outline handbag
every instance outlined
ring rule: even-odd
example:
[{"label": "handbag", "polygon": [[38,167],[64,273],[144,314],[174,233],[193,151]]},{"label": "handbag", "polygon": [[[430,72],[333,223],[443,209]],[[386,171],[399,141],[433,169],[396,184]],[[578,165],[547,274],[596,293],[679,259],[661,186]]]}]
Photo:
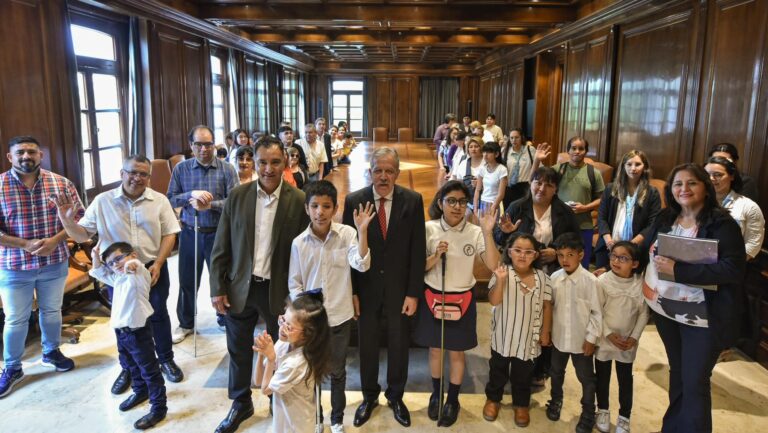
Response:
[{"label": "handbag", "polygon": [[426,303],[432,314],[435,319],[442,319],[450,321],[457,321],[461,319],[468,310],[472,300],[472,289],[462,292],[455,292],[445,293],[445,300],[444,305],[442,301],[443,296],[442,292],[435,290],[428,286],[425,290],[425,297]]},{"label": "handbag", "polygon": [[475,193],[475,187],[473,186],[473,182],[476,178],[471,174],[471,159],[464,155],[462,159],[466,158],[466,171],[464,176],[462,180],[465,185],[468,189],[470,194],[469,196],[470,200],[470,205]]}]

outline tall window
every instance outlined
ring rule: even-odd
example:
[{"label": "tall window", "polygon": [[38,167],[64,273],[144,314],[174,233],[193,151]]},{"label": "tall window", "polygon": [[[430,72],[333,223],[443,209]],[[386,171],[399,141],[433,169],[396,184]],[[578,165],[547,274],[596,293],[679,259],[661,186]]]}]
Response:
[{"label": "tall window", "polygon": [[225,63],[220,56],[214,53],[210,56],[212,79],[213,122],[214,136],[215,143],[220,144],[225,144],[225,134],[230,130],[228,124],[228,85]]},{"label": "tall window", "polygon": [[124,62],[124,36],[119,26],[115,23],[73,16],[73,23],[70,28],[77,62],[77,80],[81,121],[81,149],[84,161],[83,177],[88,198],[100,192],[116,187],[120,181],[120,171],[127,149],[127,136],[125,110],[126,104]]},{"label": "tall window", "polygon": [[334,80],[332,83],[332,124],[336,125],[341,121],[345,121],[349,126],[348,130],[354,134],[361,135],[363,128],[363,109],[364,105],[363,90],[364,81],[342,80]]},{"label": "tall window", "polygon": [[290,121],[294,131],[303,131],[303,125],[298,125],[298,81],[296,72],[285,70],[284,72],[282,97],[283,101],[282,108],[283,108],[281,121]]}]

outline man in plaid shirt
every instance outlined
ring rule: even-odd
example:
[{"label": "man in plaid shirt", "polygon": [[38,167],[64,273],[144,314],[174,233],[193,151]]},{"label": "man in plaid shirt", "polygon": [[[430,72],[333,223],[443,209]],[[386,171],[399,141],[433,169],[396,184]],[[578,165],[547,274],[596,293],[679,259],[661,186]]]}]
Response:
[{"label": "man in plaid shirt", "polygon": [[42,364],[60,371],[68,371],[74,368],[74,362],[59,351],[62,322],[61,309],[65,282],[68,274],[68,251],[66,243],[67,235],[58,219],[56,205],[49,200],[53,195],[65,195],[77,205],[77,220],[81,217],[84,211],[74,185],[65,178],[39,167],[43,156],[39,143],[34,137],[20,136],[10,139],[8,158],[13,168],[0,175],[0,292],[6,317],[3,339],[3,352],[5,367],[0,376],[0,398],[6,396],[23,377],[21,361],[35,292],[39,307],[42,347]]}]

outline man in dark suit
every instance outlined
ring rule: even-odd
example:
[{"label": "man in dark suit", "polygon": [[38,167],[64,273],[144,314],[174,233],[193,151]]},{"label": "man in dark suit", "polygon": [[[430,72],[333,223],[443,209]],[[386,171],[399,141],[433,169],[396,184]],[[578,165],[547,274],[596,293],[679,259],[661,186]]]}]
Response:
[{"label": "man in dark suit", "polygon": [[230,357],[228,394],[233,403],[227,416],[216,429],[216,433],[233,433],[242,421],[254,414],[250,388],[254,353],[252,349],[254,330],[259,316],[265,320],[268,332],[274,341],[278,340],[277,316],[283,313],[288,292],[287,278],[292,240],[307,227],[309,220],[304,210],[304,193],[281,180],[286,163],[281,143],[273,138],[266,138],[256,146],[254,157],[260,180],[234,188],[224,206],[213,246],[210,284],[212,303],[215,309],[226,317],[227,346]]},{"label": "man in dark suit", "polygon": [[354,425],[359,427],[366,422],[377,405],[381,388],[378,383],[379,341],[380,320],[386,320],[388,354],[386,399],[394,412],[395,419],[405,427],[410,426],[410,415],[402,400],[407,379],[410,334],[409,329],[409,319],[416,311],[419,293],[424,289],[424,270],[426,258],[424,209],[422,195],[394,184],[399,174],[399,157],[394,149],[383,147],[375,150],[371,156],[370,171],[373,185],[354,192],[346,197],[344,209],[343,222],[354,227],[353,212],[359,205],[371,202],[375,204],[378,215],[371,224],[368,235],[372,261],[370,269],[364,273],[353,271],[354,306],[359,313],[359,338],[361,383],[364,400],[355,412]]}]

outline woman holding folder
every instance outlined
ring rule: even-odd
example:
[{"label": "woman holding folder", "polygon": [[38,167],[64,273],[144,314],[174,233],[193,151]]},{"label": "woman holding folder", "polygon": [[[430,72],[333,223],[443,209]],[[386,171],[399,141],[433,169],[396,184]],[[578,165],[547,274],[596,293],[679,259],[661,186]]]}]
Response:
[{"label": "woman holding folder", "polygon": [[[697,164],[682,164],[671,170],[664,192],[668,205],[656,220],[654,234],[651,239],[650,260],[643,288],[645,298],[652,311],[659,334],[665,346],[670,367],[669,406],[663,418],[662,432],[710,433],[712,429],[710,377],[720,351],[733,345],[737,336],[740,294],[745,267],[745,254],[744,243],[739,226],[718,203],[715,190],[706,171]],[[656,237],[661,234],[717,241],[717,257],[710,257],[707,264],[695,264],[663,255],[664,251],[657,248]]]}]

